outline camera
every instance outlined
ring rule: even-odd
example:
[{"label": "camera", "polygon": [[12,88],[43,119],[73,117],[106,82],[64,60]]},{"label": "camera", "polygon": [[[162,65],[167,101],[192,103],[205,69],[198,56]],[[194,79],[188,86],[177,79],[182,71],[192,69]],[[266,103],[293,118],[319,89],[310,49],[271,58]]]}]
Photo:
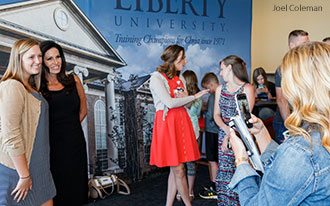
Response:
[{"label": "camera", "polygon": [[234,127],[239,134],[239,135],[243,142],[246,148],[249,159],[254,169],[263,173],[264,173],[264,168],[260,158],[260,154],[258,149],[248,129],[248,126],[250,129],[253,125],[247,121],[251,118],[251,115],[247,99],[246,94],[242,93],[240,94],[236,94],[235,99],[236,97],[237,110],[239,114],[239,115],[232,117],[231,117],[229,125],[230,127]]},{"label": "camera", "polygon": [[253,125],[247,121],[251,118],[251,115],[248,102],[247,99],[247,97],[245,93],[238,93],[240,94],[236,94],[235,97],[237,108],[239,115],[245,122],[248,128],[252,128]]},{"label": "camera", "polygon": [[179,92],[183,92],[185,90],[183,88],[178,87],[172,91],[175,93],[175,94]]}]

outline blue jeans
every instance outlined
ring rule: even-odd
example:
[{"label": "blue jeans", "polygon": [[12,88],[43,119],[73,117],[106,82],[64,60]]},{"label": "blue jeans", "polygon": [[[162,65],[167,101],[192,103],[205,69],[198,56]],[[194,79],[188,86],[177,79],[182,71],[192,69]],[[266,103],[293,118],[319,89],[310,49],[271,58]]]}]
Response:
[{"label": "blue jeans", "polygon": [[274,119],[273,123],[273,127],[275,132],[275,136],[274,140],[279,144],[281,144],[284,140],[283,132],[284,132],[288,129],[284,126],[284,122],[280,121],[282,122],[277,121]]}]

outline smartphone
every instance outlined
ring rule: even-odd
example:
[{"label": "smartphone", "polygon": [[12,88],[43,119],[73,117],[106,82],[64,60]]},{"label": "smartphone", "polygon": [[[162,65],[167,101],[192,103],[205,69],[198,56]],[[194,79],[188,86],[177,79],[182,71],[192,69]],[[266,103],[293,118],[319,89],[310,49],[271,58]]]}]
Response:
[{"label": "smartphone", "polygon": [[230,127],[235,127],[245,146],[251,163],[254,168],[262,173],[264,173],[264,168],[261,159],[259,151],[250,133],[246,124],[238,114],[237,116],[231,117],[231,119],[230,124],[229,122]]},{"label": "smartphone", "polygon": [[251,113],[250,111],[248,102],[247,97],[245,93],[238,93],[240,94],[236,94],[235,96],[237,108],[239,115],[246,124],[248,128],[252,128],[253,126],[252,124],[247,121],[251,118]]},{"label": "smartphone", "polygon": [[185,90],[183,88],[177,87],[178,88],[173,90],[174,94],[177,94],[179,92],[183,92]]}]

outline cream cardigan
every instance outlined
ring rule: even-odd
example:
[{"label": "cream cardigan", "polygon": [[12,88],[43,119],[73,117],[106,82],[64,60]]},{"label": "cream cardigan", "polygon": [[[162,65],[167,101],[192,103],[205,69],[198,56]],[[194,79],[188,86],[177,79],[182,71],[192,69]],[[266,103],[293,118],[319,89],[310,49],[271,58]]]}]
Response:
[{"label": "cream cardigan", "polygon": [[14,79],[10,79],[0,83],[0,163],[10,168],[15,169],[12,161],[10,157],[13,156],[18,156],[24,154],[26,155],[27,164],[29,165],[36,133],[36,131],[39,119],[41,102],[26,90],[22,83]]},{"label": "cream cardigan", "polygon": [[[156,71],[151,74],[150,83],[150,85],[149,85],[152,95],[154,101],[154,105],[156,109],[156,111],[160,110],[164,110],[164,114],[163,119],[164,121],[167,114],[168,109],[183,106],[190,102],[194,101],[194,96],[190,96],[179,98],[173,98],[170,96],[170,92],[168,83],[165,77],[159,72]],[[185,82],[182,76],[180,74],[180,78],[183,82],[185,86]]]}]

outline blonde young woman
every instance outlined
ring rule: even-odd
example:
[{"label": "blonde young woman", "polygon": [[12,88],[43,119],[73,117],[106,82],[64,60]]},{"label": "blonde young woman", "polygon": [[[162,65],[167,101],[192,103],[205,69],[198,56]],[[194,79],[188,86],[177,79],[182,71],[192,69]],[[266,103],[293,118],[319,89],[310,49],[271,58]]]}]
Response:
[{"label": "blonde young woman", "polygon": [[239,195],[241,205],[329,205],[330,201],[330,81],[330,46],[319,42],[313,42],[296,47],[290,50],[285,56],[281,64],[282,74],[282,87],[284,95],[292,107],[292,112],[284,123],[288,131],[286,140],[277,148],[278,145],[272,140],[261,120],[253,118],[250,122],[255,124],[251,131],[255,135],[261,151],[263,152],[262,157],[265,163],[265,172],[261,182],[258,174],[252,169],[247,160],[247,154],[241,141],[232,131],[230,141],[234,151],[237,165],[236,171],[230,185]]},{"label": "blonde young woman", "polygon": [[38,91],[40,86],[40,72],[42,60],[39,45],[35,40],[27,39],[23,39],[15,42],[12,48],[7,69],[1,80],[0,87],[0,120],[1,124],[0,139],[0,205],[25,205],[29,206],[34,205],[53,205],[52,199],[56,192],[50,170],[49,155],[48,105],[47,102]]}]

